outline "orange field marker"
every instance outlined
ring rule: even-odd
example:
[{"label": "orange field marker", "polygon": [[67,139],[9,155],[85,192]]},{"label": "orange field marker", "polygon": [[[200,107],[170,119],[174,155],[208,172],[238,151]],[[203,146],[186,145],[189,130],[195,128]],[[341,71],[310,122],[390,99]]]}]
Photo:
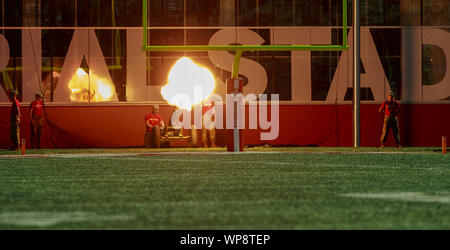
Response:
[{"label": "orange field marker", "polygon": [[446,154],[447,152],[447,138],[446,136],[442,136],[442,154]]}]

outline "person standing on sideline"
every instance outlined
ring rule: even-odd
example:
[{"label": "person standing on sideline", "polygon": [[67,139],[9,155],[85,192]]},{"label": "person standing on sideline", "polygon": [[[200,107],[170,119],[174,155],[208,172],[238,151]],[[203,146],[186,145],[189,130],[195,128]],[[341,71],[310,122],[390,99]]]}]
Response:
[{"label": "person standing on sideline", "polygon": [[40,92],[35,94],[35,99],[30,105],[29,109],[29,113],[31,124],[31,140],[32,148],[35,148],[40,149],[41,147],[40,141],[41,133],[43,125],[43,117],[44,111],[43,100],[43,96]]},{"label": "person standing on sideline", "polygon": [[17,99],[15,90],[11,90],[9,93],[9,97],[11,102],[12,102],[12,107],[10,112],[11,132],[11,140],[13,145],[10,149],[10,150],[17,151],[19,150],[20,142],[20,122],[21,118],[20,109],[20,104],[18,99]]},{"label": "person standing on sideline", "polygon": [[202,140],[204,147],[204,148],[208,148],[207,137],[207,133],[209,133],[209,137],[211,142],[211,147],[216,149],[215,138],[215,102],[207,99],[203,101],[202,106]]},{"label": "person standing on sideline", "polygon": [[384,144],[387,140],[388,134],[390,129],[392,128],[395,140],[398,148],[402,148],[400,141],[399,129],[397,116],[400,112],[400,106],[398,102],[394,98],[394,92],[390,91],[387,100],[382,103],[379,109],[379,113],[383,112],[385,116],[384,119],[382,133],[380,140],[381,145],[380,148],[382,149],[384,148]]}]

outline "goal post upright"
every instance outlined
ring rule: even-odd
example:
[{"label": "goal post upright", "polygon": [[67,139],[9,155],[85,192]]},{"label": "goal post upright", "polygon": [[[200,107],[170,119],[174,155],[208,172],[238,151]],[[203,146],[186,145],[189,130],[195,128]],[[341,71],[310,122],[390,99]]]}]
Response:
[{"label": "goal post upright", "polygon": [[353,62],[353,140],[354,148],[360,148],[360,26],[359,11],[360,9],[359,0],[353,0]]}]

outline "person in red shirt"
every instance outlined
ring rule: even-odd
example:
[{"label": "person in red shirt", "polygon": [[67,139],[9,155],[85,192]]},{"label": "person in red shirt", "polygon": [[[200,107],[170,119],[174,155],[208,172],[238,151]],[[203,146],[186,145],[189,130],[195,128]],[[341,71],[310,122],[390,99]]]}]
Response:
[{"label": "person in red shirt", "polygon": [[20,122],[21,118],[20,109],[20,104],[16,96],[16,94],[15,90],[11,90],[9,93],[9,97],[11,102],[12,102],[12,106],[10,114],[11,130],[11,140],[13,144],[10,150],[17,151],[19,150],[20,142]]},{"label": "person in red shirt", "polygon": [[159,107],[158,105],[154,105],[152,109],[152,113],[147,114],[145,117],[146,133],[145,132],[144,143],[145,147],[154,147],[155,145],[155,132],[153,128],[158,126],[160,130],[164,129],[164,123],[163,119],[159,113]]},{"label": "person in red shirt", "polygon": [[29,114],[31,122],[31,140],[32,148],[36,148],[40,149],[40,140],[43,123],[44,108],[43,103],[43,95],[39,93],[36,93],[35,98],[35,99],[30,105],[29,110]]},{"label": "person in red shirt", "polygon": [[398,120],[397,116],[400,112],[400,106],[398,102],[394,100],[394,92],[391,91],[388,96],[387,100],[382,103],[379,109],[379,113],[384,112],[385,115],[383,125],[382,134],[380,140],[381,145],[380,148],[382,149],[384,148],[384,144],[387,140],[388,134],[390,129],[392,128],[394,135],[395,140],[398,148],[401,148],[399,131]]}]

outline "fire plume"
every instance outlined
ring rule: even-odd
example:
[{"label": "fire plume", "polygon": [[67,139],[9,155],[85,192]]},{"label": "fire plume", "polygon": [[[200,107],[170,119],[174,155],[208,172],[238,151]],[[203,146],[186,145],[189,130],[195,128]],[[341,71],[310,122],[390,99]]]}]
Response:
[{"label": "fire plume", "polygon": [[70,97],[71,101],[88,102],[98,102],[107,101],[111,100],[115,91],[114,85],[111,82],[96,75],[93,72],[87,73],[80,67],[73,76],[69,82],[68,86],[71,91]]},{"label": "fire plume", "polygon": [[190,59],[186,57],[181,57],[174,65],[171,69],[168,78],[168,84],[162,87],[161,92],[164,99],[170,104],[189,111],[195,105],[199,104],[213,93],[216,83],[213,74],[206,68],[196,64]]}]

